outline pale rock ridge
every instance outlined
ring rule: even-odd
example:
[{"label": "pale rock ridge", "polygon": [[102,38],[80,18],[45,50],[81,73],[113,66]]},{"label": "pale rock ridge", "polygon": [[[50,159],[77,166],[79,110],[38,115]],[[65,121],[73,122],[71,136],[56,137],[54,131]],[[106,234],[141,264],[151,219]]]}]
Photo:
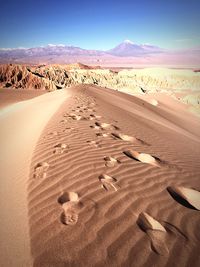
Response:
[{"label": "pale rock ridge", "polygon": [[[107,69],[102,69],[99,67],[89,66],[79,63],[63,65],[45,65],[31,66],[10,64],[8,65],[0,65],[0,88],[9,87],[9,88],[42,89],[50,91],[63,88],[69,87],[73,85],[84,84],[88,84],[115,89],[129,94],[133,94],[137,93],[146,94],[159,92],[163,92],[170,95],[174,98],[179,100],[184,103],[191,105],[191,109],[194,108],[197,113],[200,105],[200,97],[199,93],[200,85],[200,73],[189,70],[174,70],[159,68],[149,68],[140,70],[136,69],[130,70],[115,71]],[[176,93],[176,92],[182,92],[179,98]],[[157,102],[152,104],[157,106]]]}]

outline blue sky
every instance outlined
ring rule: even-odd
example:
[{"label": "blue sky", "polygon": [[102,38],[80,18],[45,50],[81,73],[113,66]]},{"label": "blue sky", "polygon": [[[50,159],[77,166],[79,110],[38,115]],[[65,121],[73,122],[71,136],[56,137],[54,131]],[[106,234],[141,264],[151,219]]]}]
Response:
[{"label": "blue sky", "polygon": [[0,40],[0,48],[27,47],[32,47],[50,44],[67,44],[74,45],[89,49],[101,49],[106,50],[114,47],[125,39],[129,39],[137,43],[150,43],[165,48],[184,48],[200,46],[200,33],[199,29],[200,21],[200,1],[189,0],[147,0],[143,1],[125,0],[115,1],[103,0],[99,1],[95,0],[64,0],[59,0],[55,1],[49,0],[28,0],[8,0],[1,3],[1,10],[0,23],[1,27]]}]

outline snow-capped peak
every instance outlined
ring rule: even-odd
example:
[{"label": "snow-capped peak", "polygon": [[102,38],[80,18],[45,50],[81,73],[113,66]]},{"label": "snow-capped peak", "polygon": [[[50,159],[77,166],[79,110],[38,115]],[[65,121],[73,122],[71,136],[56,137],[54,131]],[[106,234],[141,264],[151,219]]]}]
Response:
[{"label": "snow-capped peak", "polygon": [[127,39],[128,40],[124,40],[124,43],[129,44],[135,44],[133,42]]},{"label": "snow-capped peak", "polygon": [[48,44],[48,47],[65,47],[65,45],[63,44]]},{"label": "snow-capped peak", "polygon": [[8,51],[21,50],[23,49],[24,50],[28,49],[24,47],[18,47],[16,48],[0,48],[0,51]]}]

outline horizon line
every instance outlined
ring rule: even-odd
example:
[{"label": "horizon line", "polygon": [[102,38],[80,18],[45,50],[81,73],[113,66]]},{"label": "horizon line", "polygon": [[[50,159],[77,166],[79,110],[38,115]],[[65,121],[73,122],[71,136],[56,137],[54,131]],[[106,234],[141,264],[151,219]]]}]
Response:
[{"label": "horizon line", "polygon": [[111,48],[106,50],[102,49],[94,49],[82,48],[82,47],[78,45],[66,44],[61,43],[57,44],[50,43],[42,45],[26,47],[21,46],[17,47],[0,47],[0,51],[4,51],[21,50],[19,49],[23,50],[35,48],[56,47],[73,47],[80,48],[86,50],[103,51],[108,51],[123,43],[126,43],[134,45],[143,46],[156,46],[163,49],[168,50],[183,50],[198,49],[196,48],[200,49],[200,48],[198,45],[194,46],[191,46],[187,48],[166,48],[160,47],[154,44],[146,43],[137,43],[127,39],[123,41],[115,45],[115,46]]}]

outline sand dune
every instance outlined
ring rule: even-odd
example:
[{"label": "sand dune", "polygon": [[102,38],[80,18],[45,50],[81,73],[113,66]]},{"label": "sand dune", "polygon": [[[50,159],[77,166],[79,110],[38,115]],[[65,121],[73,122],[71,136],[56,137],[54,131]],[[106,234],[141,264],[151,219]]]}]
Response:
[{"label": "sand dune", "polygon": [[[1,129],[0,138],[0,147],[1,149],[0,164],[1,175],[0,180],[0,208],[1,212],[0,219],[1,223],[0,234],[1,238],[0,245],[0,250],[1,266],[32,266],[32,260],[30,254],[30,244],[28,220],[27,197],[27,183],[29,174],[30,164],[33,152],[38,139],[44,127],[54,112],[58,109],[61,104],[67,97],[67,92],[63,91],[58,91],[50,94],[46,94],[32,99],[8,106],[0,111],[0,125]],[[34,178],[36,181],[44,179],[48,176],[48,172],[51,166],[46,162],[41,160],[34,169]]]},{"label": "sand dune", "polygon": [[[181,103],[165,96],[157,96],[158,105],[153,105],[148,102],[148,97],[129,96],[117,91],[86,85],[67,90],[71,95],[50,120],[39,139],[32,160],[28,188],[28,208],[30,231],[31,249],[34,267],[65,266],[125,266],[154,266],[161,267],[199,266],[200,260],[198,253],[200,243],[199,224],[199,211],[182,205],[170,195],[168,190],[171,185],[177,188],[194,188],[199,191],[200,160],[199,156],[200,142],[200,121],[191,114],[186,111]],[[35,169],[38,164],[46,162],[49,166],[45,176],[35,180]],[[191,192],[185,189],[181,192],[191,205],[199,204],[198,195],[195,192],[195,204]],[[60,153],[55,153],[55,147],[59,144],[64,150]],[[77,116],[84,118],[77,121]]]},{"label": "sand dune", "polygon": [[0,109],[5,108],[5,107],[18,102],[27,100],[41,95],[47,92],[44,91],[36,90],[31,90],[17,89],[19,90],[11,89],[2,89],[1,87],[0,92]]}]

